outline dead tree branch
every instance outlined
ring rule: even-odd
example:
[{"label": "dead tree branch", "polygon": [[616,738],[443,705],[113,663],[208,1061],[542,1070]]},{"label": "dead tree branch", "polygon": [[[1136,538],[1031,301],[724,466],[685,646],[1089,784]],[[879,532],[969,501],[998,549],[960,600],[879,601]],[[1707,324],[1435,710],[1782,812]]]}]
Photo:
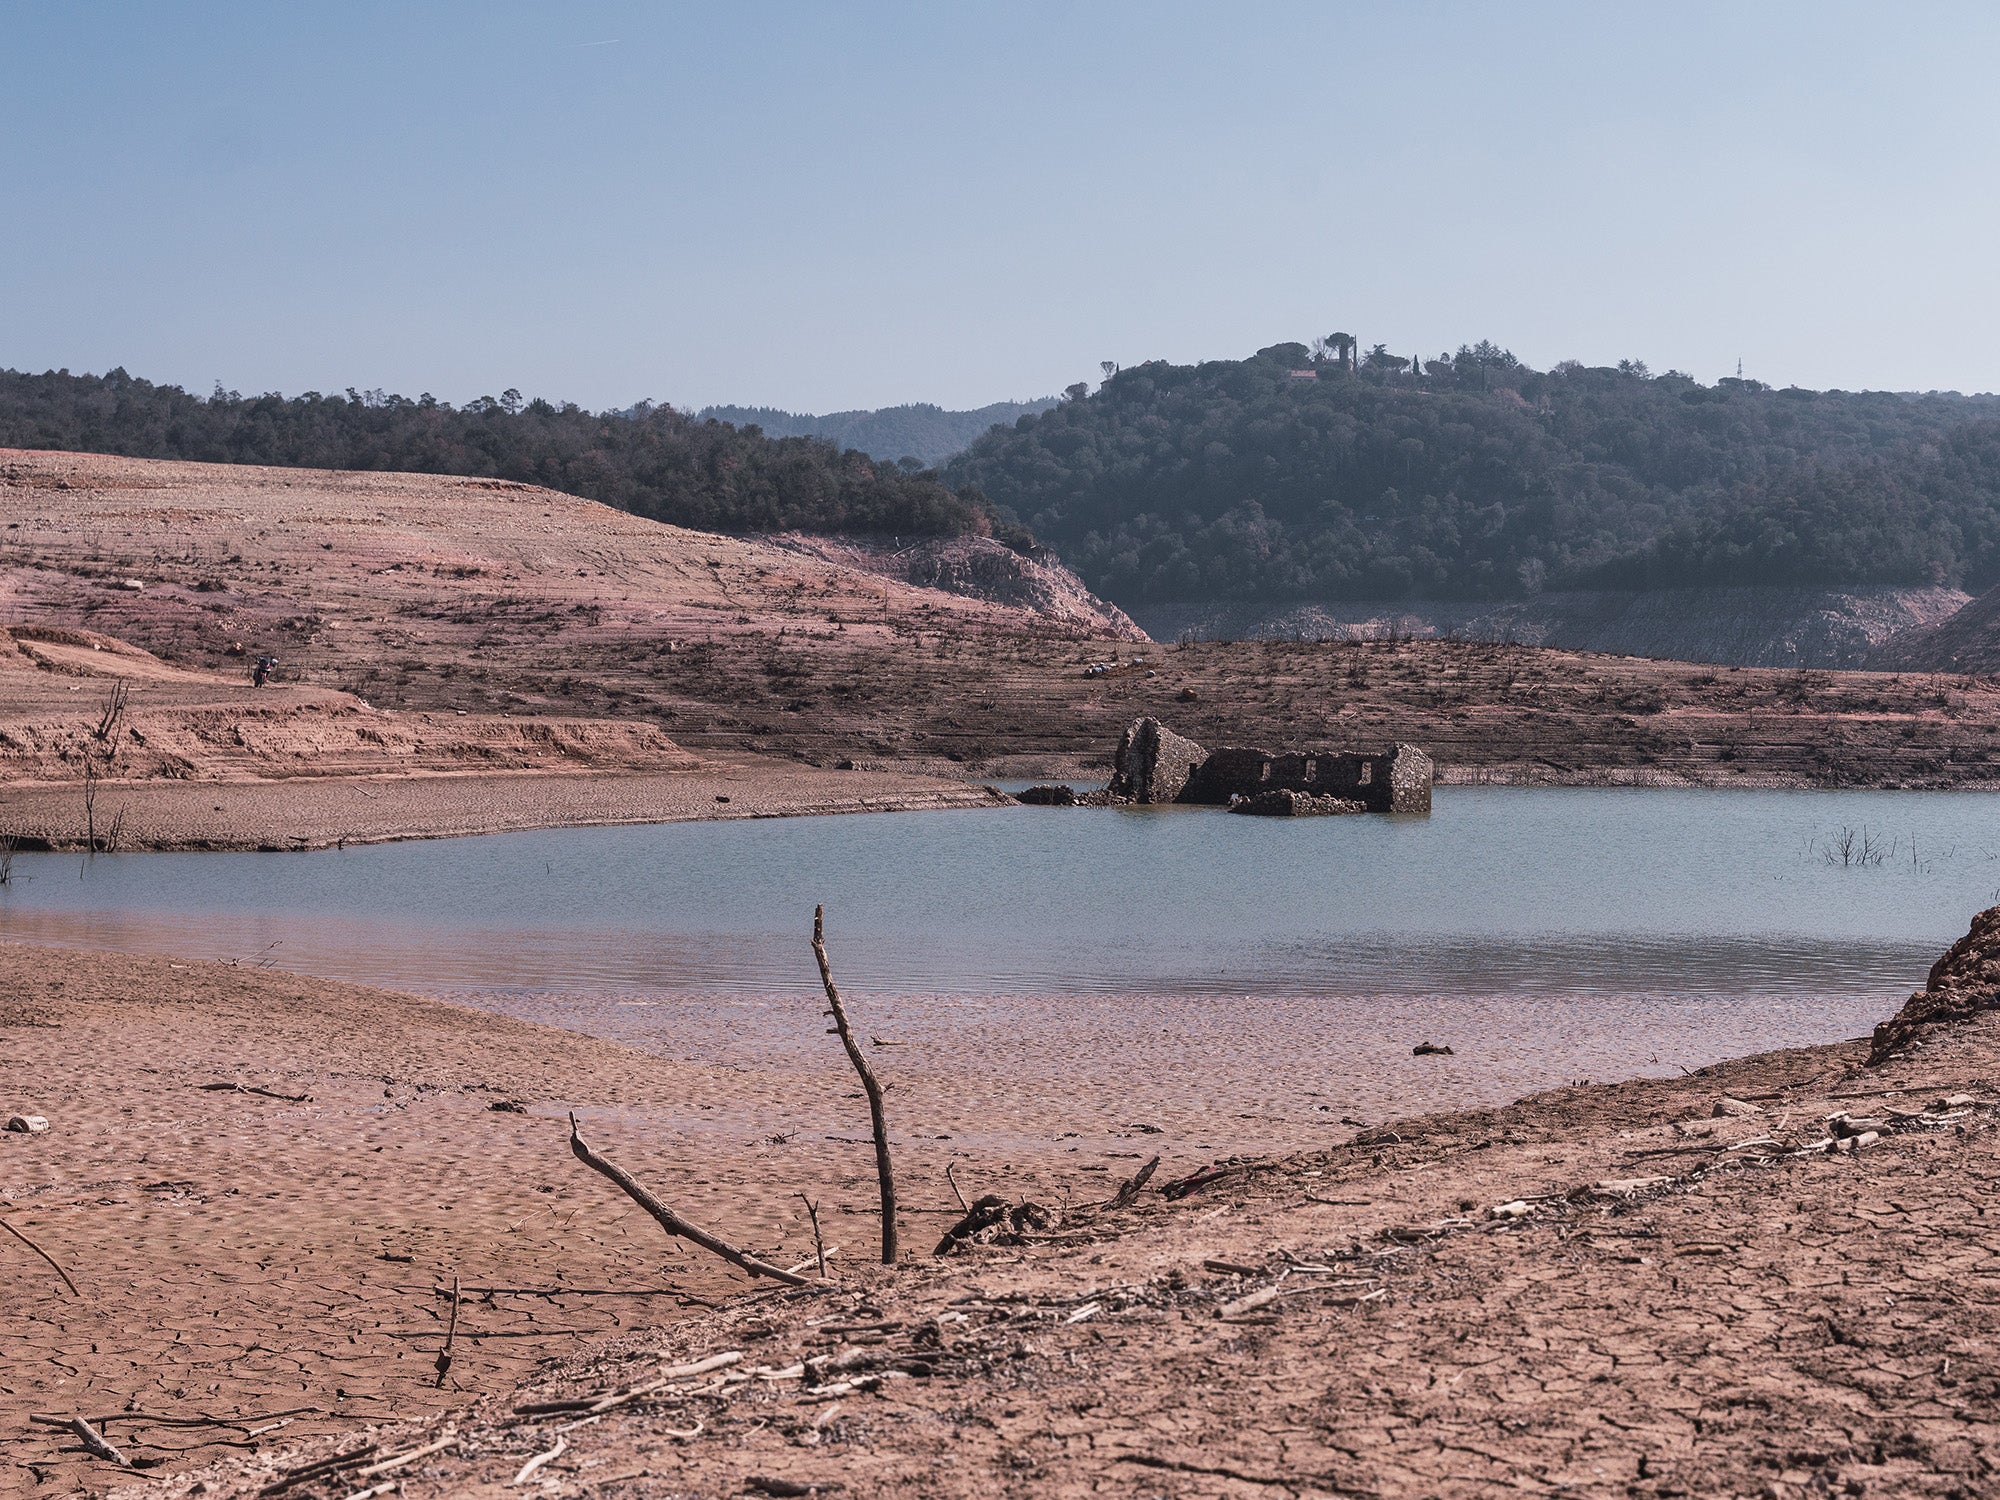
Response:
[{"label": "dead tree branch", "polygon": [[790,1285],[803,1286],[810,1284],[806,1278],[765,1262],[703,1230],[671,1210],[622,1169],[593,1151],[584,1141],[575,1115],[571,1113],[571,1149],[579,1161],[608,1178],[629,1196],[671,1235],[687,1239],[754,1275],[767,1276]]},{"label": "dead tree branch", "polygon": [[881,1211],[882,1263],[893,1264],[897,1261],[896,1194],[883,1102],[883,1090],[856,1043],[831,972],[823,935],[823,904],[815,909],[812,945],[837,1033],[859,1077],[869,1104],[876,1154]]},{"label": "dead tree branch", "polygon": [[1161,1159],[1156,1155],[1144,1164],[1135,1174],[1120,1185],[1110,1203],[1110,1208],[1121,1209],[1130,1206],[1158,1168]]},{"label": "dead tree branch", "polygon": [[87,852],[94,854],[99,846],[96,831],[95,809],[100,773],[94,757],[86,750],[83,768],[83,797],[87,835]]},{"label": "dead tree branch", "polygon": [[115,739],[119,725],[125,711],[129,694],[129,686],[123,678],[114,681],[103,703],[99,721],[93,732],[94,738],[114,747],[109,754],[115,754]]},{"label": "dead tree branch", "polygon": [[804,1193],[795,1194],[800,1198],[808,1213],[814,1238],[817,1273],[820,1279],[824,1280],[826,1276],[826,1253],[818,1213],[817,1204]]}]

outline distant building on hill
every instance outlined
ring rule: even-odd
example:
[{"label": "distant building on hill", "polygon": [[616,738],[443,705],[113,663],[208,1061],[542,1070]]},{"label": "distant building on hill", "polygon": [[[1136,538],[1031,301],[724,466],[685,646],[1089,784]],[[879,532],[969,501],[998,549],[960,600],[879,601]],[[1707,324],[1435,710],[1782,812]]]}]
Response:
[{"label": "distant building on hill", "polygon": [[1288,371],[1289,378],[1294,381],[1316,381],[1320,376],[1316,369],[1308,368],[1306,369],[1292,369]]}]

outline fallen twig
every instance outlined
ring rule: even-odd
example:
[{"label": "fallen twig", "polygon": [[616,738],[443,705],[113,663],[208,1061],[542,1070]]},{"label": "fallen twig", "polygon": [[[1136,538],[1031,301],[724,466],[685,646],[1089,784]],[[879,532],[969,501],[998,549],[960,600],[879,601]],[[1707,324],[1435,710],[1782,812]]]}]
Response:
[{"label": "fallen twig", "polygon": [[1754,1139],[1730,1143],[1709,1142],[1704,1144],[1644,1149],[1622,1153],[1625,1159],[1631,1160],[1672,1155],[1714,1153],[1723,1153],[1752,1146],[1767,1145],[1775,1146],[1779,1144],[1766,1136]]},{"label": "fallen twig", "polygon": [[435,1360],[436,1375],[435,1386],[440,1389],[446,1378],[452,1362],[460,1304],[459,1278],[454,1274],[452,1286],[450,1317],[446,1340]]},{"label": "fallen twig", "polygon": [[897,1257],[896,1194],[883,1101],[883,1091],[854,1038],[831,971],[823,934],[823,904],[815,908],[812,947],[837,1033],[848,1056],[861,1081],[869,1106],[877,1161],[882,1233],[882,1263],[895,1264]]},{"label": "fallen twig", "polygon": [[944,1174],[953,1193],[958,1202],[961,1212],[970,1212],[970,1206],[955,1180],[954,1169],[955,1163],[947,1162]]},{"label": "fallen twig", "polygon": [[417,1460],[455,1445],[458,1439],[455,1429],[448,1428],[442,1437],[427,1445],[353,1471],[351,1478],[364,1478],[393,1471]]},{"label": "fallen twig", "polygon": [[1236,1317],[1271,1303],[1284,1294],[1284,1287],[1274,1285],[1253,1292],[1224,1304],[1218,1310],[1220,1316],[1226,1318]]},{"label": "fallen twig", "polygon": [[274,1495],[298,1485],[365,1464],[379,1452],[379,1445],[371,1443],[349,1453],[335,1455],[329,1458],[313,1462],[282,1474],[277,1480],[256,1492],[259,1497]]},{"label": "fallen twig", "polygon": [[558,1437],[554,1445],[549,1449],[529,1459],[509,1482],[509,1487],[517,1487],[527,1483],[537,1470],[557,1457],[567,1450],[568,1446],[566,1438]]},{"label": "fallen twig", "polygon": [[722,1352],[699,1361],[661,1370],[653,1381],[623,1391],[572,1399],[528,1404],[514,1408],[515,1415],[550,1415],[568,1412],[602,1413],[658,1391],[674,1381],[690,1378],[739,1363],[744,1357],[742,1350]]},{"label": "fallen twig", "polygon": [[48,1267],[62,1278],[62,1283],[70,1289],[70,1296],[82,1296],[82,1292],[76,1291],[76,1282],[70,1281],[70,1276],[54,1256],[0,1217],[0,1230],[5,1230],[48,1262]]},{"label": "fallen twig", "polygon": [[800,1273],[817,1262],[820,1279],[825,1279],[825,1260],[834,1256],[839,1252],[840,1246],[825,1247],[823,1251],[816,1250],[815,1256],[804,1259],[787,1268],[791,1272]]},{"label": "fallen twig", "polygon": [[1203,1261],[1204,1269],[1220,1274],[1251,1276],[1263,1274],[1264,1267],[1220,1259],[1210,1258]]},{"label": "fallen twig", "polygon": [[806,1278],[761,1260],[696,1226],[667,1207],[622,1169],[593,1151],[583,1140],[574,1112],[569,1116],[572,1129],[571,1148],[577,1159],[614,1182],[671,1235],[687,1239],[755,1275],[763,1275],[794,1286],[809,1285]]},{"label": "fallen twig", "polygon": [[80,1416],[70,1420],[69,1428],[92,1454],[112,1462],[122,1468],[131,1468],[132,1464],[120,1451],[107,1440],[87,1421]]},{"label": "fallen twig", "polygon": [[311,1102],[311,1095],[291,1095],[257,1086],[250,1086],[235,1082],[214,1082],[196,1086],[202,1091],[213,1092],[233,1092],[263,1096],[287,1102]]},{"label": "fallen twig", "polygon": [[31,1413],[28,1419],[33,1423],[62,1429],[77,1437],[89,1452],[114,1463],[122,1468],[132,1468],[132,1464],[83,1417],[66,1417]]},{"label": "fallen twig", "polygon": [[0,1229],[4,1229],[27,1246],[53,1269],[74,1296],[82,1295],[64,1268],[46,1251],[24,1233],[7,1221],[5,1217],[0,1217]]}]

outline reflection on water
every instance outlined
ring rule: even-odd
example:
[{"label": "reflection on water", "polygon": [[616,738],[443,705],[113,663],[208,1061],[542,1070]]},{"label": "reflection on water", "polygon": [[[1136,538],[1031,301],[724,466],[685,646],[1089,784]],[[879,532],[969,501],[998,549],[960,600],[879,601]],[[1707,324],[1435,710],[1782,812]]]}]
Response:
[{"label": "reflection on water", "polygon": [[[2000,887],[2000,798],[1989,794],[1440,788],[1433,817],[1262,820],[1202,810],[993,810],[550,831],[295,854],[22,856],[0,898],[0,937],[246,960],[429,992],[580,998],[749,996],[809,992],[816,980],[806,943],[813,904],[824,900],[842,981],[858,994],[977,997],[1426,997],[1731,1001],[1748,1015],[1779,997],[1851,998],[1883,1009],[1921,981],[1928,964]],[[1878,862],[1838,864],[1844,831],[1867,830]]]}]

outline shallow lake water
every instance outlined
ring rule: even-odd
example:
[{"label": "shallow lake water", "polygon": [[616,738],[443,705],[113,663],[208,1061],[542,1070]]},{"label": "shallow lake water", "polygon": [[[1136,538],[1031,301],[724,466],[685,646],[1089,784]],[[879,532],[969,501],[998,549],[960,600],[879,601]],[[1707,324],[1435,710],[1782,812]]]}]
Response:
[{"label": "shallow lake water", "polygon": [[[1201,809],[1008,809],[548,831],[291,854],[21,855],[0,900],[0,937],[229,959],[447,995],[714,1062],[758,1064],[820,1048],[808,940],[814,903],[824,901],[837,974],[882,1031],[1001,1050],[1052,1081],[1145,1055],[1144,1074],[1220,1068],[1245,1087],[1298,1070],[1300,1038],[1359,1037],[1406,1057],[1412,1040],[1441,1039],[1480,1061],[1483,1097],[1566,1079],[1667,1071],[1744,1052],[1855,1036],[1892,1011],[1977,910],[2000,901],[2000,797],[1991,794],[1440,788],[1430,818],[1252,819]],[[1456,1066],[1398,1103],[1452,1102]]]}]

